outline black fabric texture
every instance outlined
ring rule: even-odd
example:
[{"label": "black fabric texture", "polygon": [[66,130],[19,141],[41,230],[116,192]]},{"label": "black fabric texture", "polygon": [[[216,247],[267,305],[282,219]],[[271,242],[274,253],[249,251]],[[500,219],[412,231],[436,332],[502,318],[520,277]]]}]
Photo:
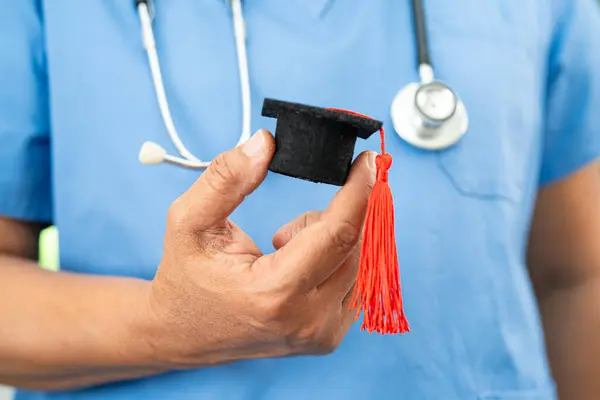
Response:
[{"label": "black fabric texture", "polygon": [[341,186],[346,182],[350,169],[357,136],[366,139],[381,128],[382,122],[337,111],[294,103],[266,99],[263,105],[262,116],[277,118],[275,136],[276,148],[274,156],[269,166],[270,171],[292,177],[319,183]]}]

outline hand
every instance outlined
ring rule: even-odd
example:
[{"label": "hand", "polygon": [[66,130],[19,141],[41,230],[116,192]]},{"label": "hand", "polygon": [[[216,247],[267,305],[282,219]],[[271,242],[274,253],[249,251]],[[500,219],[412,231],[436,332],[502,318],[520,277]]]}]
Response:
[{"label": "hand", "polygon": [[264,180],[274,149],[274,140],[268,132],[260,131],[243,146],[219,155],[188,191],[175,201],[169,210],[163,257],[149,294],[151,308],[157,328],[150,333],[150,341],[159,360],[172,368],[198,367],[251,358],[277,357],[304,354],[328,354],[337,347],[354,321],[356,312],[347,310],[357,273],[358,244],[374,175],[374,155],[366,153],[356,159],[347,183],[336,195],[327,209],[323,213],[311,212],[299,217],[280,229],[273,238],[276,252],[264,256],[251,239],[227,217]]}]

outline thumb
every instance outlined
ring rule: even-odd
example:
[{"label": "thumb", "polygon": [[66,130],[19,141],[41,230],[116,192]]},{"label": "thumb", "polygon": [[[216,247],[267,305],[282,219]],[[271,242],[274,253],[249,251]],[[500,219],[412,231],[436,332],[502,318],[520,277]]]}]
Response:
[{"label": "thumb", "polygon": [[198,231],[206,230],[227,218],[243,200],[259,186],[266,177],[268,165],[273,155],[275,146],[273,136],[266,130],[260,130],[243,145],[218,155],[195,183],[176,201],[179,207],[184,210],[188,220],[186,224],[191,230]]}]

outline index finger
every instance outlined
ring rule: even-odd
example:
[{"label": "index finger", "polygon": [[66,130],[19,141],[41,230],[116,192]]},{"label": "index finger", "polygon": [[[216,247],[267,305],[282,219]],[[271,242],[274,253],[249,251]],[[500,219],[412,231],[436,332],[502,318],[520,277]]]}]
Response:
[{"label": "index finger", "polygon": [[275,267],[270,272],[278,281],[280,285],[287,286],[299,291],[309,291],[321,284],[331,276],[345,260],[356,245],[361,234],[370,193],[374,182],[375,172],[375,152],[364,152],[356,159],[347,182],[334,197],[320,220],[302,231],[285,246],[276,252],[266,257],[271,257]]}]

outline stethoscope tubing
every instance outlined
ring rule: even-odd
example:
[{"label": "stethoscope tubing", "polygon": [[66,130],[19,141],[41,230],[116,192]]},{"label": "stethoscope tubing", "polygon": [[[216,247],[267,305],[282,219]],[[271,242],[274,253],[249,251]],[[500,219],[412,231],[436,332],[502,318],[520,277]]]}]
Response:
[{"label": "stethoscope tubing", "polygon": [[[453,95],[455,110],[458,105],[461,111],[458,118],[464,119],[464,124],[459,121],[453,121],[447,125],[449,118],[442,120],[431,119],[426,121],[426,115],[416,102],[416,94],[413,102],[407,102],[402,90],[398,93],[397,98],[392,105],[392,119],[395,129],[402,138],[418,147],[433,148],[424,143],[414,144],[419,141],[409,137],[418,134],[419,130],[430,132],[436,128],[442,135],[458,126],[466,128],[468,121],[464,107],[452,89],[443,83],[435,80],[434,72],[431,62],[427,31],[426,17],[422,0],[411,0],[413,25],[417,55],[416,60],[420,80],[419,87],[435,82],[445,86]],[[171,114],[161,71],[159,58],[152,24],[154,8],[152,0],[134,0],[140,21],[143,46],[147,54],[148,62],[157,102],[164,125],[171,141],[181,157],[169,155],[164,148],[153,142],[147,142],[143,144],[139,154],[139,160],[145,164],[158,164],[164,162],[170,164],[193,169],[203,169],[209,166],[211,161],[204,161],[195,156],[184,144],[178,133]],[[233,16],[233,26],[235,39],[242,106],[242,131],[236,146],[243,144],[250,138],[251,122],[251,98],[246,43],[246,29],[242,9],[241,0],[227,0],[231,8]],[[401,110],[408,106],[420,116],[423,123],[418,127],[412,124],[414,116],[405,117],[406,113]],[[403,90],[413,92],[410,84]],[[465,132],[454,132],[460,135],[453,135],[459,138]],[[456,117],[453,112],[451,118]],[[395,103],[399,104],[400,108]]]},{"label": "stethoscope tubing", "polygon": [[[139,156],[140,161],[145,164],[154,164],[164,162],[188,168],[201,169],[208,167],[211,161],[203,161],[190,152],[184,144],[179,135],[172,117],[164,85],[152,22],[153,6],[151,0],[135,0],[135,4],[141,24],[141,33],[143,45],[146,52],[156,98],[164,125],[171,140],[181,157],[169,156],[164,149],[155,143],[147,142],[142,145]],[[242,131],[236,146],[243,144],[251,137],[251,94],[250,90],[246,43],[246,31],[241,4],[241,0],[230,0],[233,17],[233,24],[236,48],[242,105]]]},{"label": "stethoscope tubing", "polygon": [[423,4],[423,0],[412,0],[413,26],[417,47],[417,69],[422,65],[432,66],[429,51],[426,19]]}]

